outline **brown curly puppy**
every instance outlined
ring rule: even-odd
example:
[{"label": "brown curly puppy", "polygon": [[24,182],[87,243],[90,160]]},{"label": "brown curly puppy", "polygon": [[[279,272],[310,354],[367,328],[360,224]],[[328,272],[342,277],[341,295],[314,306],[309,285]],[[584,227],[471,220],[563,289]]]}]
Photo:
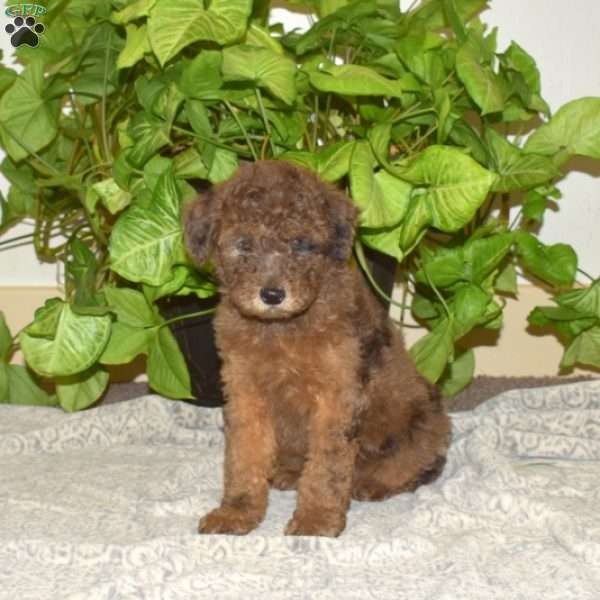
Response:
[{"label": "brown curly puppy", "polygon": [[199,532],[244,534],[257,527],[265,516],[269,487],[298,490],[297,507],[285,530],[287,534],[336,536],[344,529],[350,500],[380,500],[433,480],[443,468],[449,437],[449,421],[433,388],[419,376],[405,350],[402,339],[350,260],[357,210],[343,194],[304,170],[283,161],[263,161],[243,166],[233,178],[219,185],[186,208],[184,221],[187,249],[198,265],[212,258],[223,294],[215,318],[216,341],[223,360],[222,375],[227,401],[224,409],[226,442],[225,488],[221,506],[200,519]]}]

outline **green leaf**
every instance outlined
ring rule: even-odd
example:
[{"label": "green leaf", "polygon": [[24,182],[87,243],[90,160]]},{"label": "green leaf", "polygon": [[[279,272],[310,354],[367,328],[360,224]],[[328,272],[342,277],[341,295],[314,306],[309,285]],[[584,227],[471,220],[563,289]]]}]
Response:
[{"label": "green leaf", "polygon": [[519,231],[516,235],[516,239],[523,266],[531,273],[537,277],[553,285],[563,287],[572,285],[574,281],[577,267],[577,256],[573,249],[570,245],[560,243],[549,246],[545,245],[530,233]]},{"label": "green leaf", "polygon": [[201,156],[195,148],[190,147],[175,156],[173,160],[174,174],[175,172],[176,177],[186,179],[194,178],[205,179],[208,177],[208,171]]},{"label": "green leaf", "polygon": [[359,217],[359,225],[373,229],[386,228],[398,225],[406,213],[409,203],[411,188],[409,184],[385,171],[374,172],[375,161],[368,143],[360,142],[355,145],[350,164],[350,187],[353,200],[361,210]]},{"label": "green leaf", "polygon": [[417,319],[426,320],[436,319],[440,316],[442,308],[440,303],[436,304],[429,298],[417,292],[413,297],[411,305],[411,312]]},{"label": "green leaf", "polygon": [[0,403],[5,403],[22,405],[55,406],[57,402],[56,396],[51,396],[38,385],[27,368],[20,365],[11,365],[0,363]]},{"label": "green leaf", "polygon": [[296,96],[295,76],[297,67],[293,61],[278,53],[266,48],[243,45],[237,45],[223,50],[223,59],[222,70],[225,81],[250,81],[258,86],[266,89],[274,96],[282,100],[287,104],[292,104]]},{"label": "green leaf", "polygon": [[88,368],[98,359],[108,340],[110,333],[111,320],[109,316],[98,316],[80,315],[74,312],[68,304],[62,303],[59,317],[54,337],[50,339],[43,337],[35,337],[29,334],[30,326],[20,333],[19,339],[22,351],[29,366],[41,375],[52,377],[59,375],[70,375],[78,373]]},{"label": "green leaf", "polygon": [[108,309],[98,297],[96,286],[96,281],[98,266],[96,258],[91,250],[77,238],[73,238],[69,244],[69,255],[65,266],[66,278],[68,285],[66,289],[73,288],[74,292],[71,303],[73,310],[79,314],[102,315],[107,313]]},{"label": "green leaf", "polygon": [[219,98],[219,91],[222,85],[223,79],[221,73],[221,69],[223,58],[221,52],[205,50],[197,55],[193,60],[186,64],[182,72],[179,87],[182,93],[188,98],[207,100],[213,100]]},{"label": "green leaf", "polygon": [[572,340],[582,332],[597,324],[597,319],[593,316],[587,316],[572,308],[564,306],[553,307],[537,306],[528,316],[528,321],[532,326],[541,327],[550,326],[554,328],[563,336],[569,340]]},{"label": "green leaf", "polygon": [[434,286],[442,288],[451,286],[460,281],[468,281],[469,275],[467,271],[464,258],[463,249],[459,248],[448,249],[441,247],[433,254],[423,253],[423,258],[422,269],[416,272],[415,277],[417,282],[427,284],[431,282]]},{"label": "green leaf", "polygon": [[555,301],[562,307],[568,307],[573,309],[584,315],[592,315],[600,319],[600,281],[597,281],[587,288],[573,290],[560,294],[555,297]]},{"label": "green leaf", "polygon": [[58,298],[51,298],[45,301],[45,305],[37,309],[34,314],[34,319],[32,323],[28,325],[27,330],[28,335],[35,337],[44,337],[50,339],[54,338],[62,312],[64,303],[62,299]]},{"label": "green leaf", "polygon": [[13,84],[16,79],[18,75],[14,70],[9,68],[4,65],[0,65],[0,96]]},{"label": "green leaf", "polygon": [[0,98],[0,138],[2,142],[2,147],[13,160],[18,161],[28,156],[30,151],[37,152],[49,144],[56,136],[58,129],[58,119],[60,112],[60,105],[59,101],[46,98],[43,66],[40,61],[34,61],[29,64],[18,77],[13,84]]},{"label": "green leaf", "polygon": [[588,97],[572,101],[561,107],[553,116],[548,123],[542,125],[531,134],[524,147],[525,152],[547,155],[553,155],[561,152],[564,159],[577,154],[600,159],[600,97]]},{"label": "green leaf", "polygon": [[330,182],[336,182],[347,174],[350,168],[350,161],[354,151],[355,146],[355,142],[351,141],[342,141],[336,143],[330,144],[319,150],[316,156],[316,170],[322,180]]},{"label": "green leaf", "polygon": [[504,192],[527,189],[548,181],[559,175],[560,172],[551,159],[539,154],[529,154],[525,153],[513,145],[501,135],[489,127],[486,131],[486,138],[493,165],[494,171],[499,175],[494,184],[493,191]]},{"label": "green leaf", "polygon": [[239,167],[239,162],[237,156],[234,152],[220,148],[217,148],[214,154],[213,159],[208,174],[208,180],[213,184],[222,182],[227,180],[236,172]]},{"label": "green leaf", "polygon": [[487,146],[483,143],[479,135],[472,126],[462,119],[459,119],[454,122],[449,134],[449,139],[457,145],[465,148],[476,161],[482,164],[487,164],[488,158]]},{"label": "green leaf", "polygon": [[146,24],[139,27],[132,24],[126,26],[126,45],[121,51],[117,59],[116,68],[121,69],[132,67],[143,58],[145,54],[150,52],[151,50],[148,38]]},{"label": "green leaf", "polygon": [[537,112],[541,112],[549,116],[550,110],[547,104],[540,95],[541,88],[540,79],[540,75],[534,59],[521,47],[513,41],[505,52],[499,56],[502,65],[508,72],[508,78],[512,86],[517,93],[518,97],[523,103],[527,109]]},{"label": "green leaf", "polygon": [[503,260],[510,250],[514,242],[514,237],[512,233],[508,232],[506,233],[499,233],[485,238],[470,240],[465,245],[464,255],[465,260],[469,267],[470,276],[470,280],[477,283],[483,283],[486,277],[492,273]]},{"label": "green leaf", "polygon": [[459,42],[464,42],[467,36],[467,30],[463,21],[457,9],[456,2],[455,0],[443,0],[443,5],[444,11],[447,21],[450,25]]},{"label": "green leaf", "polygon": [[503,83],[499,76],[492,71],[490,67],[480,64],[478,56],[472,44],[468,42],[459,47],[456,57],[456,72],[470,96],[479,107],[483,115],[503,111],[506,94]]},{"label": "green leaf", "polygon": [[536,221],[541,223],[543,220],[544,213],[548,204],[548,202],[545,196],[534,189],[527,192],[523,198],[522,213],[524,218]]},{"label": "green leaf", "polygon": [[322,180],[330,182],[336,182],[347,174],[350,168],[350,163],[355,147],[355,141],[342,141],[329,144],[322,148],[316,153],[305,151],[289,151],[282,154],[279,158],[296,164],[302,167],[317,173]]},{"label": "green leaf", "polygon": [[[395,49],[402,61],[411,72],[422,81],[432,88],[441,88],[444,79],[446,75],[440,52],[436,50],[443,42],[443,38],[440,36],[431,32],[416,31],[404,37],[396,44]],[[404,91],[419,91],[418,89],[408,90]]]},{"label": "green leaf", "polygon": [[368,246],[383,253],[393,257],[400,262],[404,257],[404,253],[400,247],[400,235],[401,231],[399,227],[393,227],[388,229],[374,230],[370,230],[364,229],[359,232],[360,238],[363,243]]},{"label": "green leaf", "polygon": [[111,17],[111,21],[120,25],[124,25],[135,19],[148,16],[156,1],[157,0],[137,0],[137,1],[126,4],[122,10],[112,13]]},{"label": "green leaf", "polygon": [[454,147],[433,145],[428,147],[407,164],[399,166],[399,172],[402,178],[417,186],[412,193],[413,198],[418,196],[420,202],[426,202],[430,210],[432,225],[445,232],[455,232],[471,221],[479,207],[485,200],[489,191],[495,180],[495,175],[485,169],[471,158]]},{"label": "green leaf", "polygon": [[600,326],[597,325],[584,331],[577,336],[566,349],[560,364],[561,368],[570,368],[577,364],[600,368]]},{"label": "green leaf", "polygon": [[517,276],[514,264],[508,263],[497,277],[494,283],[494,289],[499,292],[517,295],[518,293]]},{"label": "green leaf", "polygon": [[478,285],[463,285],[456,293],[450,306],[454,319],[453,335],[456,340],[465,335],[480,322],[486,311],[486,309],[491,300],[490,296],[482,290]]},{"label": "green leaf", "polygon": [[131,121],[130,130],[131,135],[135,141],[135,145],[129,149],[127,156],[128,161],[134,166],[138,168],[142,168],[148,160],[151,157],[161,148],[170,143],[169,131],[170,127],[168,123],[158,118],[143,112],[138,112]]},{"label": "green leaf", "polygon": [[151,307],[142,293],[131,288],[106,286],[103,289],[106,299],[111,309],[116,315],[119,322],[135,327],[142,327],[151,326],[156,324],[156,317]]},{"label": "green leaf", "polygon": [[164,326],[159,328],[149,347],[147,364],[149,381],[150,386],[162,395],[173,398],[191,398],[191,384],[184,358],[171,331]]},{"label": "green leaf", "polygon": [[94,404],[100,397],[106,388],[109,378],[108,372],[97,365],[81,373],[67,377],[58,378],[56,384],[56,394],[61,407],[68,412],[72,412],[85,409]]},{"label": "green leaf", "polygon": [[108,365],[117,365],[129,363],[140,354],[147,354],[149,343],[155,333],[156,329],[141,328],[117,321],[112,324],[110,337],[106,346],[99,359],[100,363]]},{"label": "green leaf", "polygon": [[[410,23],[414,26],[422,24],[433,30],[447,27],[448,23],[442,2],[422,2],[414,10],[410,12]],[[455,9],[460,18],[465,22],[483,10],[487,7],[487,0],[455,0]]]},{"label": "green leaf", "polygon": [[339,9],[345,6],[350,3],[350,0],[319,0],[319,7],[320,5],[319,14],[321,17],[325,17],[335,12]]},{"label": "green leaf", "polygon": [[172,171],[170,169],[159,178],[152,197],[152,209],[134,202],[120,217],[114,227],[109,246],[112,270],[129,280],[158,286],[169,279],[171,267],[176,263],[187,261],[183,246],[180,219],[179,194]]},{"label": "green leaf", "polygon": [[381,75],[371,68],[359,65],[329,65],[318,71],[309,71],[310,82],[317,90],[352,96],[378,96],[401,97],[407,89],[404,83],[400,80],[389,79]]},{"label": "green leaf", "polygon": [[108,178],[94,184],[89,188],[86,196],[85,203],[87,208],[90,212],[94,212],[98,200],[101,200],[104,206],[114,215],[127,207],[131,201],[132,195],[128,192],[120,188],[113,178]]},{"label": "green leaf", "polygon": [[436,325],[433,330],[420,339],[411,347],[409,351],[417,369],[423,377],[432,383],[436,382],[442,374],[448,361],[452,360],[454,347],[453,344],[453,329],[454,325],[452,316],[449,318],[445,318]]},{"label": "green leaf", "polygon": [[512,41],[505,53],[501,57],[505,62],[507,67],[522,74],[529,88],[534,92],[539,93],[541,89],[540,76],[535,60],[516,42]]},{"label": "green leaf", "polygon": [[475,356],[473,350],[470,348],[459,353],[455,360],[449,364],[441,382],[441,389],[444,396],[453,396],[461,391],[472,381],[475,370]]},{"label": "green leaf", "polygon": [[0,404],[9,402],[9,385],[8,374],[10,367],[9,365],[3,362],[0,362]]},{"label": "green leaf", "polygon": [[[352,2],[349,6],[342,7],[334,13],[321,18],[307,31],[303,34],[294,38],[293,42],[287,41],[286,44],[292,46],[297,55],[300,55],[325,45],[333,29],[341,28],[344,29],[349,28],[358,23],[366,17],[376,14],[378,9],[377,5],[375,1],[364,0],[359,2]],[[319,0],[293,0],[293,3],[298,4],[314,12],[320,9]]]},{"label": "green leaf", "polygon": [[432,220],[432,214],[430,204],[424,196],[414,196],[410,199],[407,212],[402,224],[400,239],[400,245],[403,250],[407,254],[412,250],[425,233]]},{"label": "green leaf", "polygon": [[251,46],[267,48],[277,53],[282,55],[284,54],[284,50],[281,44],[276,37],[274,37],[271,31],[265,27],[261,26],[255,22],[252,22],[246,32],[245,43]]},{"label": "green leaf", "polygon": [[0,361],[7,361],[9,357],[12,347],[12,337],[8,328],[5,318],[4,313],[0,310]]},{"label": "green leaf", "polygon": [[203,4],[197,0],[179,0],[175,3],[170,0],[157,0],[148,17],[148,34],[152,48],[162,66],[184,48],[195,41],[209,41],[224,45],[234,42],[241,38],[245,31],[248,18],[251,12],[252,0],[212,0],[207,10],[203,8]]}]

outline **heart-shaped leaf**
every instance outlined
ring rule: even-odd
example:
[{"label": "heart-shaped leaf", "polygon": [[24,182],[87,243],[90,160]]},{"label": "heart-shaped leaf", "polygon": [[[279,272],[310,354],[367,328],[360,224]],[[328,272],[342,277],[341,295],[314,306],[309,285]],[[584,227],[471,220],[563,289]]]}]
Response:
[{"label": "heart-shaped leaf", "polygon": [[412,193],[413,198],[419,197],[419,202],[424,202],[428,205],[431,215],[431,223],[437,228],[446,232],[457,231],[469,222],[484,201],[496,177],[471,158],[456,148],[445,146],[433,145],[424,150],[407,164],[399,165],[398,170],[401,177],[416,186]]},{"label": "heart-shaped leaf", "polygon": [[97,401],[105,390],[109,380],[109,373],[100,366],[96,365],[82,373],[66,377],[58,378],[56,382],[56,394],[61,407],[68,412],[82,410],[89,407]]},{"label": "heart-shaped leaf", "polygon": [[359,217],[359,225],[372,229],[389,228],[399,224],[407,211],[410,197],[411,187],[407,182],[392,175],[385,171],[374,172],[375,164],[374,157],[368,143],[360,142],[355,145],[350,164],[350,187],[353,200],[361,210]]},{"label": "heart-shaped leaf", "polygon": [[560,243],[548,246],[544,244],[531,234],[523,231],[518,231],[516,237],[520,255],[524,267],[535,276],[553,285],[565,287],[573,284],[577,267],[577,255],[570,245]]},{"label": "heart-shaped leaf", "polygon": [[453,342],[453,318],[444,318],[435,326],[433,330],[417,341],[410,349],[410,354],[419,372],[429,381],[434,383],[439,379],[443,372],[448,361],[452,360],[454,347]]},{"label": "heart-shaped leaf", "polygon": [[169,280],[171,267],[176,263],[187,261],[183,245],[180,218],[179,194],[172,171],[168,169],[158,180],[152,199],[152,209],[148,211],[148,206],[133,203],[121,216],[115,224],[110,242],[111,268],[130,281],[142,282],[157,286]]},{"label": "heart-shaped leaf", "polygon": [[166,326],[159,328],[149,346],[148,357],[148,374],[150,386],[161,394],[173,398],[191,398],[191,384],[184,358],[171,331]]},{"label": "heart-shaped leaf", "polygon": [[526,152],[548,155],[553,155],[561,152],[564,160],[573,155],[579,154],[600,160],[600,97],[588,97],[572,101],[561,107],[553,116],[549,122],[536,129],[528,139],[524,147]]},{"label": "heart-shaped leaf", "polygon": [[67,303],[61,303],[56,329],[53,338],[35,337],[29,334],[29,327],[22,331],[19,337],[20,345],[28,365],[41,375],[52,377],[75,374],[87,369],[98,359],[108,340],[110,333],[111,320],[109,315],[82,315],[75,313]]},{"label": "heart-shaped leaf", "polygon": [[45,88],[45,82],[42,61],[36,60],[30,63],[16,79],[12,85],[0,98],[0,138],[2,142],[2,147],[13,160],[18,161],[26,157],[32,152],[36,152],[43,148],[53,140],[57,133],[58,119],[60,112],[60,104],[58,100],[48,98]]},{"label": "heart-shaped leaf", "polygon": [[318,71],[310,71],[309,76],[311,84],[320,91],[337,93],[341,95],[358,96],[378,96],[401,97],[408,90],[402,80],[386,78],[373,69],[359,65],[330,65]]},{"label": "heart-shaped leaf", "polygon": [[250,81],[266,89],[274,96],[282,100],[287,104],[292,104],[296,96],[295,76],[297,67],[293,61],[282,55],[266,48],[243,45],[237,45],[223,50],[222,70],[225,81]]},{"label": "heart-shaped leaf", "polygon": [[179,0],[175,3],[170,0],[157,0],[150,12],[148,20],[148,35],[153,50],[159,61],[163,66],[183,48],[196,41],[209,41],[224,45],[237,41],[244,34],[248,17],[251,15],[252,0],[212,0],[207,10],[199,0]]}]

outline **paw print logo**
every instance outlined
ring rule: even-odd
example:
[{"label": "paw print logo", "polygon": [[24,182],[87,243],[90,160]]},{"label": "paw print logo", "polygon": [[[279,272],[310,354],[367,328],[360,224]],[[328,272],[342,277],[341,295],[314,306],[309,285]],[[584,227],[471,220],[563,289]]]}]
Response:
[{"label": "paw print logo", "polygon": [[7,34],[11,35],[10,39],[12,46],[16,48],[23,45],[27,45],[34,48],[38,46],[39,40],[39,35],[43,34],[45,30],[44,25],[36,21],[35,17],[29,16],[24,19],[20,16],[13,18],[13,23],[6,25],[5,30]]}]

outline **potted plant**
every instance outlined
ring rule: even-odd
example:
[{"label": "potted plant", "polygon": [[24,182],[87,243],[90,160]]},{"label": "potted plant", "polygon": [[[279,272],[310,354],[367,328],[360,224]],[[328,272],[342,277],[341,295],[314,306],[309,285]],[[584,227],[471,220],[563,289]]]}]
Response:
[{"label": "potted plant", "polygon": [[[173,297],[196,298],[203,304],[196,316],[205,316],[218,289],[208,264],[202,272],[192,268],[183,248],[180,209],[204,187],[227,179],[243,161],[273,158],[295,161],[347,190],[361,210],[356,248],[357,260],[368,273],[365,248],[389,256],[406,285],[401,320],[408,309],[429,331],[410,350],[421,373],[451,394],[465,386],[474,374],[474,358],[464,336],[474,328],[501,328],[504,294],[516,294],[516,269],[555,290],[557,307],[537,307],[529,317],[533,325],[554,325],[568,343],[562,365],[600,365],[599,283],[574,289],[578,257],[568,244],[543,245],[534,232],[557,191],[561,165],[574,153],[600,159],[600,98],[570,101],[552,116],[540,92],[540,78],[534,59],[516,42],[501,50],[478,16],[487,4],[484,0],[423,0],[404,13],[393,2],[305,0],[292,3],[320,16],[307,32],[286,31],[269,21],[270,2],[214,0],[207,6],[197,0],[115,0],[106,3],[49,1],[43,37],[37,48],[23,46],[16,52],[25,69],[19,75],[5,66],[0,71],[0,141],[7,155],[0,170],[12,185],[2,204],[1,232],[25,217],[36,220],[32,241],[41,260],[63,261],[66,275],[64,299],[51,299],[16,339],[31,371],[7,364],[13,342],[4,324],[0,323],[0,401],[24,401],[23,385],[30,389],[29,402],[57,402],[70,411],[94,404],[108,384],[107,365],[125,363],[145,353],[150,386],[171,398],[189,398],[192,394],[187,366],[169,326],[189,318],[164,312]],[[37,386],[37,376],[51,380],[55,393],[49,396]],[[518,202],[519,216],[509,222],[508,207]],[[528,137],[506,135],[521,128]]]}]

